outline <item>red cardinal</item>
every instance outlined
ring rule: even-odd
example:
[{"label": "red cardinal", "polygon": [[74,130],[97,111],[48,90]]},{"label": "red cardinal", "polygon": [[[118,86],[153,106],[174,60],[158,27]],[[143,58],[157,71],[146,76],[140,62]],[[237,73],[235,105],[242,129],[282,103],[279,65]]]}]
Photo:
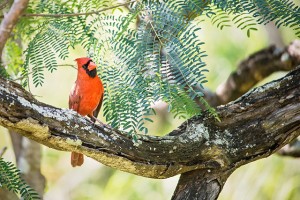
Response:
[{"label": "red cardinal", "polygon": [[[74,85],[71,90],[69,97],[69,108],[74,110],[83,116],[87,115],[91,118],[93,122],[98,121],[96,118],[101,108],[104,92],[104,88],[100,78],[98,77],[95,63],[89,58],[85,57],[81,58],[77,58],[76,61],[78,66],[78,70],[77,79]],[[71,163],[73,167],[80,166],[83,164],[84,160],[83,154],[74,152],[72,152],[71,157]]]}]

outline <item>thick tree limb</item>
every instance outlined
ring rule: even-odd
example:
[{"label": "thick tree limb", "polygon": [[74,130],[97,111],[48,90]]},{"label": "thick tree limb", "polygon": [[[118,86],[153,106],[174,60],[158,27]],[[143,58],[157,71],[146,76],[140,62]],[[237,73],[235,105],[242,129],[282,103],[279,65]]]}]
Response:
[{"label": "thick tree limb", "polygon": [[197,169],[216,170],[226,172],[242,165],[270,155],[295,138],[300,134],[300,105],[299,101],[300,91],[300,69],[298,68],[283,78],[253,90],[237,100],[217,109],[222,122],[218,122],[206,114],[192,118],[165,137],[140,136],[138,143],[133,143],[132,140],[119,131],[111,129],[104,129],[96,127],[73,111],[66,109],[58,109],[35,100],[31,94],[27,92],[19,85],[6,80],[0,79],[0,124],[40,143],[59,150],[80,152],[111,167],[131,173],[152,178],[165,178]]},{"label": "thick tree limb", "polygon": [[5,15],[1,23],[0,28],[0,56],[2,56],[2,52],[6,42],[10,36],[13,29],[17,22],[19,18],[22,14],[26,8],[28,4],[29,0],[17,0],[19,1],[14,1],[14,2],[8,13]]},{"label": "thick tree limb", "polygon": [[[253,54],[246,59],[240,63],[236,71],[232,73],[226,81],[218,87],[217,93],[213,93],[209,91],[205,92],[205,96],[206,96],[211,105],[216,106],[221,104],[225,104],[239,97],[245,93],[261,80],[268,76],[272,73],[279,71],[288,71],[300,65],[300,40],[295,40],[290,44],[283,48],[278,47],[274,45]],[[296,144],[300,143],[297,139],[298,142],[293,142],[293,144],[289,144],[281,149],[278,153],[284,156],[300,157],[300,147]],[[279,44],[281,39],[276,36]],[[273,28],[274,24],[269,26]]]},{"label": "thick tree limb", "polygon": [[[13,95],[13,88],[18,86],[11,84],[12,88],[5,94],[0,88],[0,98],[4,95],[7,101],[13,100],[9,106],[5,104],[0,106],[0,124],[15,130],[24,135],[48,146],[68,151],[75,149],[88,155],[110,166],[136,174],[156,178],[162,178],[184,173],[172,199],[216,199],[225,181],[232,170],[241,165],[269,155],[281,146],[299,135],[299,114],[299,89],[289,87],[283,79],[276,87],[270,86],[247,94],[239,101],[217,108],[223,123],[217,123],[207,115],[189,120],[178,129],[174,131],[168,136],[160,138],[156,137],[144,136],[139,139],[140,144],[133,144],[131,139],[113,130],[99,130],[95,127],[91,127],[88,122],[77,117],[70,111],[56,109],[35,101],[30,94],[25,94],[20,87]],[[249,57],[258,61],[254,66],[247,62],[240,67],[242,73],[233,74],[225,86],[225,91],[221,92],[222,88],[218,90],[219,102],[216,104],[224,104],[231,100],[235,99],[250,89],[258,81],[271,73],[268,68],[261,71],[254,68],[257,64],[265,67],[264,57]],[[296,80],[299,84],[299,72],[295,72],[291,77],[293,83],[296,74]],[[286,63],[287,54],[282,54],[279,62]],[[277,58],[278,49],[262,53],[270,53]],[[268,99],[275,107],[266,104],[262,99]],[[284,94],[276,89],[287,90],[289,95]],[[255,140],[262,136],[263,144]],[[291,122],[287,122],[286,116],[291,117]],[[250,70],[250,79],[249,77],[249,68],[255,69],[254,73]],[[268,96],[262,95],[265,89]],[[249,136],[252,127],[255,131]],[[277,71],[283,66],[279,65],[279,68],[272,70]],[[240,123],[234,116],[241,118]],[[12,113],[7,114],[9,110],[13,109]],[[257,118],[253,117],[253,113],[257,114]],[[246,80],[243,74],[247,74]],[[190,185],[191,181],[196,184]],[[71,140],[78,137],[76,141]],[[283,70],[290,70],[290,67]],[[76,125],[79,131],[77,134]],[[277,124],[282,123],[282,127]],[[235,83],[236,87],[231,83]]]},{"label": "thick tree limb", "polygon": [[300,40],[296,40],[286,47],[287,48],[282,49],[275,46],[271,46],[267,48],[253,54],[239,64],[237,71],[233,72],[226,81],[217,88],[216,96],[210,97],[213,99],[217,99],[217,105],[225,104],[229,102],[238,98],[252,88],[256,84],[263,79],[273,73],[277,71],[289,71],[296,67],[296,66],[300,65]]},{"label": "thick tree limb", "polygon": [[206,170],[195,170],[197,171],[193,171],[185,173],[180,176],[179,182],[173,195],[172,200],[188,200],[193,199],[206,200],[217,199],[227,179],[231,173],[230,171],[226,173],[224,173],[224,172],[220,174],[216,171]]},{"label": "thick tree limb", "polygon": [[[289,71],[295,68],[300,65],[300,40],[296,40],[284,48],[280,48],[273,45],[262,50],[254,53],[244,60],[237,66],[237,70],[231,73],[231,74],[225,82],[219,85],[216,93],[206,89],[204,90],[198,86],[195,90],[199,90],[205,94],[204,96],[206,100],[210,103],[210,105],[215,107],[221,105],[223,105],[238,98],[247,92],[256,84],[271,74],[275,72],[282,71]],[[201,105],[201,101],[197,101],[198,104]]]},{"label": "thick tree limb", "polygon": [[[272,46],[253,54],[239,64],[237,71],[233,72],[225,82],[219,86],[216,93],[198,88],[204,92],[206,100],[213,106],[217,106],[221,104],[225,104],[241,96],[250,90],[258,82],[276,71],[288,71],[295,68],[296,66],[300,65],[300,40],[296,40],[284,49]],[[198,176],[199,170],[198,170],[182,174],[179,180],[176,191],[173,196],[173,199],[178,199],[183,198],[178,188],[185,188],[184,193],[191,193],[187,186],[188,184],[190,188],[196,187],[199,188],[207,188],[205,184],[206,182],[202,170]],[[298,146],[288,144],[279,151],[281,155],[296,156],[300,155],[300,151]],[[196,192],[192,192],[190,198],[195,199],[206,199],[206,197],[200,195]],[[219,193],[221,191],[217,189],[214,191],[209,191],[214,194],[215,192]],[[199,177],[198,181],[188,177]],[[201,105],[201,101],[196,103]],[[209,194],[207,190],[206,192],[207,196]]]}]

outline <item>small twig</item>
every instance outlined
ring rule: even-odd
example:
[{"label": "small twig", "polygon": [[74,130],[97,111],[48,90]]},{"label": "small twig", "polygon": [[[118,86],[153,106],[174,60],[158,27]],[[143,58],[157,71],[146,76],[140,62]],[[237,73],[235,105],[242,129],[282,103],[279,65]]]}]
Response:
[{"label": "small twig", "polygon": [[7,149],[6,145],[5,147],[3,147],[0,151],[0,158],[3,156]]},{"label": "small twig", "polygon": [[[59,66],[68,66],[72,67],[72,68],[77,70],[76,66],[75,68],[74,65],[70,64],[63,64],[61,65],[56,65]],[[25,78],[26,77],[23,76],[19,77],[15,79],[11,80],[15,82],[16,81],[17,81],[21,80]],[[33,73],[34,72],[32,71],[27,74],[29,75]]]},{"label": "small twig", "polygon": [[[89,15],[98,14],[105,11],[113,9],[119,7],[128,5],[128,4],[136,2],[138,0],[135,0],[128,2],[109,7],[99,10],[83,13],[77,13],[59,14],[45,14],[41,13],[41,14],[30,13],[26,13],[21,16],[23,17],[51,17],[55,18],[66,17],[72,17],[85,15]],[[0,16],[0,18],[3,18],[3,16]]]},{"label": "small twig", "polygon": [[[21,77],[11,80],[15,82],[21,80],[22,80],[26,77],[22,76]],[[29,72],[28,75],[32,74],[34,72]]]},{"label": "small twig", "polygon": [[56,66],[68,66],[72,67],[72,68],[77,70],[77,69],[74,65],[70,64],[63,64],[59,65]]}]

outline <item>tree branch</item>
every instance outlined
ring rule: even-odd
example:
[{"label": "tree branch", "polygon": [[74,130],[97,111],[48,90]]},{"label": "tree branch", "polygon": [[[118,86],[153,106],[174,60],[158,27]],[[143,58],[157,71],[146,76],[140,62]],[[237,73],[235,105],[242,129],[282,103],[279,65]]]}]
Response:
[{"label": "tree branch", "polygon": [[172,200],[188,200],[192,199],[207,200],[217,199],[227,179],[231,173],[230,171],[225,173],[221,173],[221,174],[216,171],[206,170],[195,170],[197,171],[193,171],[185,173],[180,176],[179,183],[181,184],[178,184],[174,193],[172,197]]},{"label": "tree branch", "polygon": [[[225,104],[238,98],[247,92],[256,84],[271,74],[275,72],[282,71],[289,71],[297,67],[300,63],[300,40],[296,40],[284,48],[279,48],[273,45],[251,55],[246,59],[241,62],[238,66],[236,71],[232,72],[226,81],[218,86],[217,92],[215,93],[207,89],[203,89],[200,87],[195,87],[195,91],[201,91],[204,95],[205,99],[209,102],[210,105],[214,107]],[[201,105],[201,101],[197,100],[197,104]]]},{"label": "tree branch", "polygon": [[266,157],[294,139],[300,134],[300,105],[299,101],[300,91],[300,67],[283,78],[253,90],[237,100],[216,109],[222,121],[221,123],[210,117],[208,113],[190,119],[168,135],[163,137],[147,136],[141,136],[136,144],[126,134],[114,129],[108,129],[94,126],[90,121],[79,116],[76,112],[66,109],[58,109],[35,100],[31,94],[26,91],[18,84],[0,78],[0,124],[42,144],[59,150],[80,152],[104,164],[134,174],[154,178],[165,178],[193,170],[200,169],[216,170],[225,172],[260,158]]},{"label": "tree branch", "polygon": [[13,29],[17,22],[19,18],[22,14],[26,8],[28,4],[29,0],[17,0],[19,1],[14,1],[14,2],[8,13],[4,16],[4,18],[1,23],[0,28],[0,56],[2,56],[3,49],[5,45],[6,42],[10,36]]},{"label": "tree branch", "polygon": [[[204,92],[206,100],[213,106],[217,106],[221,104],[225,104],[239,97],[245,93],[261,80],[273,73],[277,71],[288,71],[295,68],[296,66],[300,65],[300,40],[295,40],[289,45],[284,48],[279,48],[274,46],[274,45],[253,54],[246,59],[240,63],[236,71],[231,74],[225,83],[221,84],[218,88],[217,94],[207,90],[203,90],[200,88],[196,88]],[[286,156],[296,157],[300,157],[300,144],[299,140],[297,140],[285,146],[280,150],[278,151],[279,155]],[[202,104],[199,101],[198,104]]]},{"label": "tree branch", "polygon": [[217,105],[225,104],[241,96],[249,90],[256,84],[263,79],[273,73],[277,71],[289,71],[293,69],[300,64],[300,40],[295,40],[289,45],[285,49],[278,48],[274,45],[253,54],[239,64],[237,71],[233,72],[226,81],[218,87],[216,93],[212,99],[217,99]]},{"label": "tree branch", "polygon": [[[98,10],[89,12],[81,13],[74,13],[60,14],[56,14],[34,13],[25,13],[21,16],[24,17],[47,17],[56,18],[69,17],[84,16],[98,14],[102,12],[116,8],[123,6],[125,6],[132,3],[136,2],[138,0],[135,0],[131,1],[124,3],[113,6]],[[0,16],[1,19],[4,16]]]}]

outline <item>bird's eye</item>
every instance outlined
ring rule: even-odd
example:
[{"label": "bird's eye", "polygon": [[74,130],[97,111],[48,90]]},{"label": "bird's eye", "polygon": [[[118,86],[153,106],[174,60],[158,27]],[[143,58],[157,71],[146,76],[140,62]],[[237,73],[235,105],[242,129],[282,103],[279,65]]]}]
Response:
[{"label": "bird's eye", "polygon": [[86,61],[88,62],[82,66],[84,69],[88,69],[88,67],[90,63],[91,61],[92,63],[92,60],[88,60],[90,61]]},{"label": "bird's eye", "polygon": [[82,67],[85,69],[87,69],[88,65],[86,64],[85,63]]}]

